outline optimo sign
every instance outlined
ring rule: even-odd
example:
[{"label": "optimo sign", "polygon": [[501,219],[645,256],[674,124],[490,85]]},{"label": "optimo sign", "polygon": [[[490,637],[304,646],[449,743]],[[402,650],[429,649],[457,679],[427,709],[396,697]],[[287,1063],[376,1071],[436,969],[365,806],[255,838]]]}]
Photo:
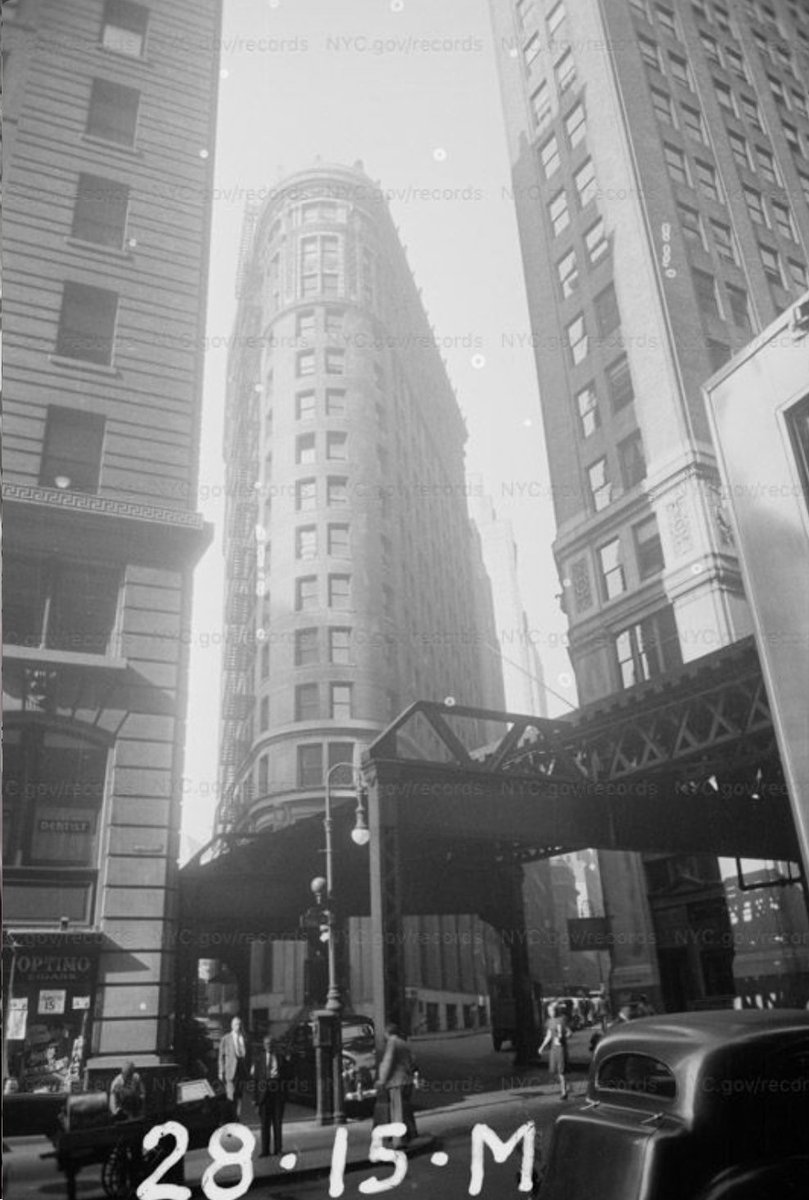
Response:
[{"label": "optimo sign", "polygon": [[25,953],[17,956],[15,967],[15,971],[28,982],[85,982],[94,971],[95,959],[85,955],[46,955]]}]

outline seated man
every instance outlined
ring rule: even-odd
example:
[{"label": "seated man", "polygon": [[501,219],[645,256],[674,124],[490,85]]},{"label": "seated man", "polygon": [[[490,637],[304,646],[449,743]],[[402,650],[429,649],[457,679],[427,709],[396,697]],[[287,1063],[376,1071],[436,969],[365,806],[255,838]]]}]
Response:
[{"label": "seated man", "polygon": [[130,1060],[123,1067],[120,1073],[113,1079],[110,1089],[109,1103],[110,1111],[114,1118],[118,1120],[138,1118],[143,1115],[145,1103],[145,1091],[140,1077],[135,1070],[135,1064]]}]

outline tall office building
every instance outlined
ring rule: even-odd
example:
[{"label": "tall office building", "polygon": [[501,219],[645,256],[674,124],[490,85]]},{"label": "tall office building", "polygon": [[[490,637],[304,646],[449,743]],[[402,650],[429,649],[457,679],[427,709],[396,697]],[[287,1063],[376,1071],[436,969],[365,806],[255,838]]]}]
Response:
[{"label": "tall office building", "polygon": [[219,0],[179,0],[171,5],[117,0],[24,0],[3,4],[5,97],[4,247],[5,251],[4,438],[4,994],[9,1072],[22,1090],[48,1091],[80,1083],[86,1067],[115,1073],[124,1054],[143,1067],[156,1066],[173,1050],[173,958],[177,940],[176,879],[192,568],[210,537],[195,507],[205,303],[217,70]]},{"label": "tall office building", "polygon": [[492,653],[501,653],[505,693],[505,706],[508,711],[546,717],[548,710],[543,668],[537,647],[543,636],[542,631],[532,628],[523,605],[518,576],[518,552],[511,523],[497,514],[491,498],[483,493],[481,480],[474,479],[472,490],[472,506],[473,518],[480,537],[484,563],[491,581],[498,641],[492,646],[482,647]]},{"label": "tall office building", "polygon": [[[491,0],[509,149],[557,521],[555,552],[569,620],[570,652],[583,704],[656,676],[748,634],[752,629],[700,389],[706,378],[806,288],[809,229],[808,113],[809,11],[794,0],[678,3],[629,0]],[[735,978],[727,939],[722,882],[714,859],[649,863],[648,880],[637,857],[601,855],[607,901],[625,942],[615,950],[614,988],[675,991],[693,1004],[746,989],[744,979]],[[698,928],[714,929],[714,949],[684,956],[677,940]]]},{"label": "tall office building", "polygon": [[[239,301],[230,360],[226,419],[227,509],[225,538],[227,643],[222,704],[220,825],[261,831],[323,811],[325,773],[347,763],[413,700],[454,698],[460,704],[503,707],[500,660],[478,644],[496,642],[490,590],[468,513],[464,463],[465,425],[399,239],[380,190],[359,167],[318,165],[287,178],[246,221],[238,279]],[[431,980],[438,991],[481,992],[471,975],[464,981],[411,963],[410,982]],[[271,1015],[292,998],[273,990],[269,960],[260,987]],[[334,797],[347,797],[353,780],[349,767],[332,775]]]}]

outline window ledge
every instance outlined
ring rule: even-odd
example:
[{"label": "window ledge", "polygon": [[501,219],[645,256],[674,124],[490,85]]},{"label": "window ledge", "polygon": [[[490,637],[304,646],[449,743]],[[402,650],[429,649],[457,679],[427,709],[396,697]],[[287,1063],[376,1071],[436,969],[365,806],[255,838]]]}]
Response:
[{"label": "window ledge", "polygon": [[127,144],[116,141],[85,132],[81,136],[82,141],[92,146],[96,146],[108,150],[117,150],[131,157],[143,158],[143,152],[133,144]]},{"label": "window ledge", "polygon": [[148,57],[141,55],[135,55],[109,47],[105,46],[101,42],[97,42],[95,48],[102,56],[109,56],[114,59],[133,63],[150,68],[153,66],[152,62]]},{"label": "window ledge", "polygon": [[93,373],[110,376],[119,376],[120,373],[117,368],[112,365],[99,364],[88,360],[72,358],[56,354],[51,354],[48,359],[56,366],[89,371]]},{"label": "window ledge", "polygon": [[66,237],[66,244],[82,250],[88,250],[97,252],[125,260],[132,260],[133,256],[130,252],[121,248],[71,236]]},{"label": "window ledge", "polygon": [[107,654],[95,654],[45,648],[21,646],[7,643],[4,647],[4,658],[7,663],[19,662],[26,664],[58,667],[63,666],[98,668],[114,672],[127,670],[128,664],[126,659]]}]

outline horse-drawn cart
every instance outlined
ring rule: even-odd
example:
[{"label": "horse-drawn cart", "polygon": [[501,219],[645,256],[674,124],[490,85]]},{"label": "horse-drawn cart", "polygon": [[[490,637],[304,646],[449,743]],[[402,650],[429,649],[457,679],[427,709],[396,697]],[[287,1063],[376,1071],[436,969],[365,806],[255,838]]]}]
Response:
[{"label": "horse-drawn cart", "polygon": [[[76,1179],[80,1171],[88,1166],[100,1164],[102,1185],[109,1200],[131,1200],[139,1184],[175,1146],[170,1138],[147,1153],[143,1151],[143,1140],[149,1129],[168,1120],[179,1122],[189,1131],[188,1150],[206,1146],[213,1132],[232,1117],[231,1105],[224,1095],[216,1095],[205,1079],[178,1083],[176,1102],[157,1117],[149,1116],[121,1120],[111,1117],[107,1094],[103,1092],[79,1094],[68,1097],[60,1121],[60,1127],[53,1137],[54,1149],[52,1153],[66,1178],[68,1200],[76,1200]],[[167,1181],[182,1182],[182,1162],[165,1175]]]}]

